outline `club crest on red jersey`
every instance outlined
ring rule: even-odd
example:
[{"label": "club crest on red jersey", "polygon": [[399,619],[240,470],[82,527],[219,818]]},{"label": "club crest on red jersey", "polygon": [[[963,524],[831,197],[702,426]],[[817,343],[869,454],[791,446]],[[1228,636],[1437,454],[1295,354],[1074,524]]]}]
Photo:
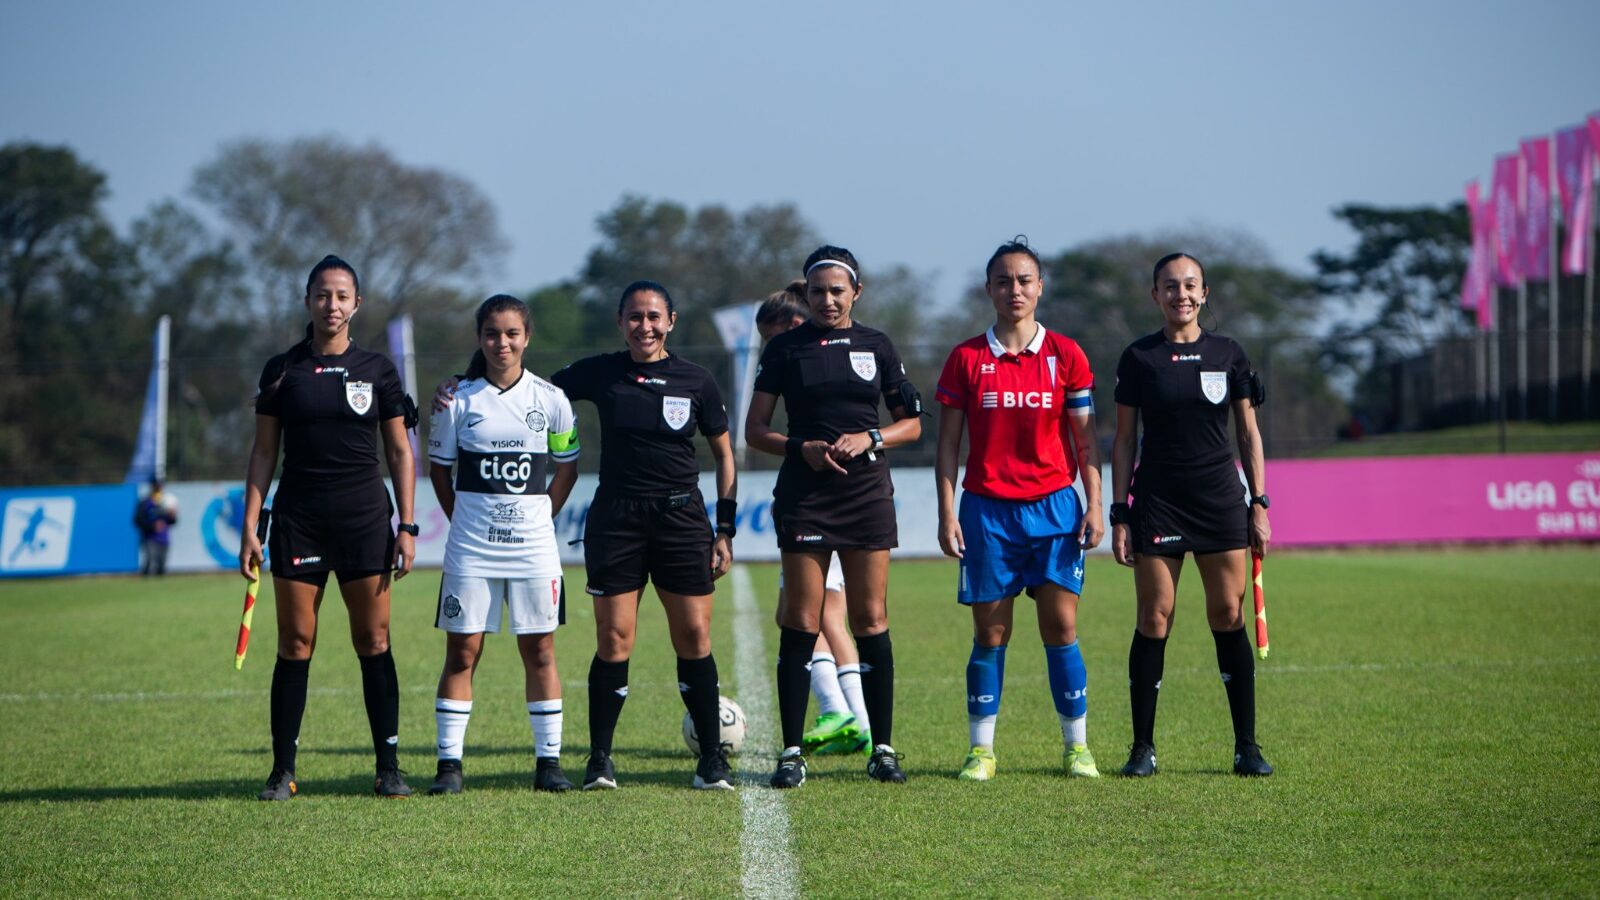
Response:
[{"label": "club crest on red jersey", "polygon": [[853,371],[863,380],[870,381],[877,376],[877,364],[875,354],[871,352],[863,352],[853,351],[849,354]]},{"label": "club crest on red jersey", "polygon": [[347,381],[345,385],[345,390],[347,403],[352,410],[359,415],[363,415],[372,407],[373,393],[373,386],[371,382]]}]

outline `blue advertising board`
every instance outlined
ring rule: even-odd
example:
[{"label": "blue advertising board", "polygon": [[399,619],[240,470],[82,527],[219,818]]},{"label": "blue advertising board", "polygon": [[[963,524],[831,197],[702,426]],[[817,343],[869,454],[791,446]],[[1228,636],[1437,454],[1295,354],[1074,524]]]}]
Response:
[{"label": "blue advertising board", "polygon": [[131,520],[139,492],[134,484],[111,485],[13,488],[0,489],[0,577],[14,577],[101,573],[124,573],[137,571],[139,559],[139,535]]}]

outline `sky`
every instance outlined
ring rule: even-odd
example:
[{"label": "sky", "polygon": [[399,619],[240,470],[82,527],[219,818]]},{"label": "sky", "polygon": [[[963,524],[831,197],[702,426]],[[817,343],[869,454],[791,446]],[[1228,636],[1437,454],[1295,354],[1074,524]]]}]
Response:
[{"label": "sky", "polygon": [[1046,253],[1102,237],[1217,228],[1255,234],[1281,266],[1308,272],[1313,250],[1348,248],[1352,236],[1329,213],[1343,202],[1401,205],[1452,203],[1471,178],[1487,181],[1493,156],[1600,110],[1600,2],[1468,2],[968,3],[646,3],[108,2],[0,0],[0,140],[66,144],[109,176],[108,214],[123,227],[159,200],[190,197],[190,175],[228,140],[326,135],[380,144],[406,163],[445,169],[470,179],[495,203],[510,250],[483,290],[517,292],[576,274],[597,237],[594,218],[629,193],[691,205],[795,203],[828,242],[849,246],[868,269],[901,263],[928,276],[941,301],[957,298],[997,244],[1021,232]]}]

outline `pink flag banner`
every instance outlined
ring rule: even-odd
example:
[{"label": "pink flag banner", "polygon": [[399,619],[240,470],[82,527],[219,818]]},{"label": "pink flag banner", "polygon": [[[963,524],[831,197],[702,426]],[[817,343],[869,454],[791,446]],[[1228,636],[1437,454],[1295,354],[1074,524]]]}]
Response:
[{"label": "pink flag banner", "polygon": [[1479,183],[1475,180],[1466,187],[1466,198],[1471,226],[1472,241],[1468,267],[1463,279],[1461,303],[1464,309],[1476,310],[1478,327],[1485,330],[1492,327],[1492,300],[1491,269],[1493,265],[1491,243],[1491,211],[1487,201],[1480,199]]},{"label": "pink flag banner", "polygon": [[1587,269],[1592,227],[1592,213],[1595,154],[1591,149],[1589,133],[1584,126],[1577,126],[1556,135],[1557,171],[1563,221],[1566,227],[1566,238],[1561,249],[1562,272],[1569,275],[1583,274]]},{"label": "pink flag banner", "polygon": [[1591,150],[1597,154],[1600,154],[1600,113],[1596,113],[1589,116],[1587,120],[1587,126]]},{"label": "pink flag banner", "polygon": [[1447,456],[1337,460],[1268,460],[1267,473],[1272,492],[1273,547],[1452,542],[1536,541],[1600,541],[1600,453],[1591,453]]},{"label": "pink flag banner", "polygon": [[1547,136],[1521,142],[1521,153],[1525,175],[1525,184],[1522,222],[1522,274],[1526,280],[1545,281],[1550,280],[1551,222],[1551,185],[1550,181],[1551,143]]},{"label": "pink flag banner", "polygon": [[1503,287],[1516,287],[1521,283],[1520,218],[1521,209],[1519,184],[1521,157],[1517,154],[1506,154],[1495,159],[1491,199],[1494,219],[1493,236],[1496,282]]}]

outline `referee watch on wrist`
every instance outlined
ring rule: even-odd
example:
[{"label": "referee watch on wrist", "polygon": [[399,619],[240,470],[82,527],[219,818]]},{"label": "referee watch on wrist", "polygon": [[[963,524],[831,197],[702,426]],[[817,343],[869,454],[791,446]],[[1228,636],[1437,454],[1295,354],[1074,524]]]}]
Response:
[{"label": "referee watch on wrist", "polygon": [[1250,497],[1249,505],[1258,505],[1265,509],[1270,509],[1270,500],[1267,494],[1263,494]]},{"label": "referee watch on wrist", "polygon": [[408,534],[414,537],[420,536],[420,529],[417,523],[400,523],[397,527],[399,532]]},{"label": "referee watch on wrist", "polygon": [[880,430],[875,428],[867,429],[867,434],[872,443],[872,451],[880,451],[884,449],[885,444]]}]

